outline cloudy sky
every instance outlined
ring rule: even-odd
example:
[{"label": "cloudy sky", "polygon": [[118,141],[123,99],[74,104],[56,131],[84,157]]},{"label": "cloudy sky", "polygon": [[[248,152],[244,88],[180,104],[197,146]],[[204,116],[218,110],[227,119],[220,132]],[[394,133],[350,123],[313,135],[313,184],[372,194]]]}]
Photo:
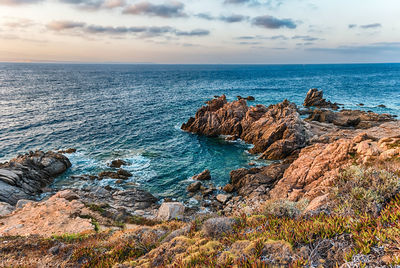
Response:
[{"label": "cloudy sky", "polygon": [[132,63],[136,62],[167,63],[258,63],[268,64],[281,63],[331,63],[364,62],[400,62],[400,0],[395,0],[0,0],[0,61],[75,62],[121,62]]}]

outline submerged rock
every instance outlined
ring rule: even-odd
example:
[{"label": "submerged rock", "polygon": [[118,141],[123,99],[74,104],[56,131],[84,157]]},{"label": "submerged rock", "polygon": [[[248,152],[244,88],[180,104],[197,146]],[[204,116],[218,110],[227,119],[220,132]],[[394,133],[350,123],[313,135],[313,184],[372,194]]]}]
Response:
[{"label": "submerged rock", "polygon": [[20,156],[0,165],[0,201],[6,202],[12,205],[16,204],[19,199],[31,199],[37,194],[41,193],[41,189],[53,182],[54,178],[67,170],[71,165],[70,161],[64,155],[50,151],[45,153],[41,150]]},{"label": "submerged rock", "polygon": [[110,164],[109,166],[113,168],[119,168],[123,165],[128,165],[129,163],[123,160],[119,159],[115,160],[113,160]]}]

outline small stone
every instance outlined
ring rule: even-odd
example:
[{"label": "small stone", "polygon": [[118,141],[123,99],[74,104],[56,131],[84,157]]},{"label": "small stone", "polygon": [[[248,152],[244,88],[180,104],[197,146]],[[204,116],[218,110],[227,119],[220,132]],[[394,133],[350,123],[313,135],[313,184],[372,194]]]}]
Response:
[{"label": "small stone", "polygon": [[3,216],[7,215],[14,211],[15,208],[11,205],[5,202],[0,202],[0,217]]},{"label": "small stone", "polygon": [[223,204],[225,204],[231,197],[230,195],[220,194],[219,193],[216,197],[217,201],[218,201]]},{"label": "small stone", "polygon": [[35,202],[34,201],[25,199],[21,199],[20,201],[19,199],[16,205],[16,208],[23,208],[26,204],[31,203]]},{"label": "small stone", "polygon": [[169,203],[164,202],[159,209],[157,215],[158,219],[167,221],[168,220],[178,219],[182,219],[184,214],[185,208],[183,204],[179,202],[167,202]]},{"label": "small stone", "polygon": [[123,165],[128,165],[128,162],[127,162],[123,160],[119,159],[117,160],[113,160],[110,164],[109,166],[113,168],[119,168]]},{"label": "small stone", "polygon": [[59,153],[66,154],[71,154],[76,152],[77,150],[74,148],[69,148],[65,150],[61,150],[57,152]]},{"label": "small stone", "polygon": [[381,104],[376,107],[382,108],[386,108],[386,106],[382,104]]},{"label": "small stone", "polygon": [[128,171],[123,169],[119,169],[117,172],[118,175],[126,177],[131,177],[133,174]]},{"label": "small stone", "polygon": [[248,96],[246,99],[246,100],[251,101],[255,101],[255,97],[251,96]]},{"label": "small stone", "polygon": [[197,180],[201,181],[206,180],[210,180],[211,178],[210,171],[207,169],[202,172],[192,177],[193,180]]},{"label": "small stone", "polygon": [[224,191],[228,193],[232,193],[234,190],[234,188],[232,184],[228,184],[224,186],[223,189]]},{"label": "small stone", "polygon": [[198,182],[195,182],[191,184],[187,187],[187,191],[191,192],[195,192],[200,190],[201,186],[201,182],[197,181]]}]

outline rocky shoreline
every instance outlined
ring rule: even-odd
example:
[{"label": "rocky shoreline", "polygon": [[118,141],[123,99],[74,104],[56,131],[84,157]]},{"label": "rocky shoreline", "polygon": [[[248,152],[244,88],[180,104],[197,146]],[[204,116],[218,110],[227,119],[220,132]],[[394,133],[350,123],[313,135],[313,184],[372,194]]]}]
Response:
[{"label": "rocky shoreline", "polygon": [[[332,192],[343,170],[355,165],[371,166],[379,164],[389,166],[398,172],[398,160],[400,156],[400,123],[393,115],[353,110],[340,109],[341,105],[324,99],[322,90],[309,89],[302,108],[287,100],[268,107],[262,105],[248,106],[246,100],[254,101],[254,97],[241,98],[229,103],[225,95],[216,96],[197,111],[181,128],[185,131],[211,137],[224,135],[230,140],[240,140],[253,145],[249,152],[274,163],[264,167],[241,168],[230,172],[230,182],[221,189],[212,186],[212,174],[207,170],[193,177],[193,182],[186,189],[199,203],[199,210],[209,213],[198,213],[197,209],[187,208],[181,203],[166,199],[162,204],[151,194],[141,189],[133,187],[125,190],[119,190],[108,187],[90,187],[82,189],[65,189],[39,202],[33,199],[53,182],[55,177],[66,171],[71,165],[66,155],[74,150],[47,153],[39,151],[20,156],[0,165],[0,237],[27,235],[38,235],[47,237],[69,233],[80,233],[92,230],[117,230],[129,227],[138,232],[137,226],[164,224],[169,221],[180,220],[174,226],[162,227],[165,231],[145,229],[150,233],[161,232],[155,236],[162,242],[156,249],[146,251],[148,264],[139,267],[155,267],[165,262],[157,262],[157,255],[172,249],[171,241],[179,242],[175,239],[193,231],[193,221],[206,217],[213,221],[204,223],[201,232],[215,238],[219,235],[213,228],[221,228],[226,234],[238,222],[237,218],[260,214],[267,204],[286,202],[302,207],[299,217],[310,217],[323,211],[329,214],[334,211],[330,206]],[[115,160],[110,165],[116,171],[105,171],[96,176],[84,175],[74,179],[100,180],[104,178],[111,178],[122,181],[132,175],[120,167],[127,164],[120,160]],[[283,244],[278,244],[282,251],[288,251]],[[292,257],[280,264],[288,264]]]}]

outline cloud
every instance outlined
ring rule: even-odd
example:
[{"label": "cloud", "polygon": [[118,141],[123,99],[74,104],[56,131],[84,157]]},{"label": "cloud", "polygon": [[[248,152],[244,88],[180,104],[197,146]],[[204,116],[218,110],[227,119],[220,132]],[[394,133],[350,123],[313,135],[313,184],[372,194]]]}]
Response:
[{"label": "cloud", "polygon": [[241,40],[287,40],[290,39],[283,35],[277,35],[268,37],[264,36],[257,35],[255,36],[241,36],[234,39]]},{"label": "cloud", "polygon": [[227,4],[242,4],[251,2],[251,0],[225,0],[224,3]]},{"label": "cloud", "polygon": [[248,20],[248,17],[246,16],[241,15],[237,14],[231,14],[233,15],[225,16],[221,16],[219,19],[222,21],[229,23],[234,23],[243,21]]},{"label": "cloud", "polygon": [[158,5],[147,2],[141,2],[127,7],[123,10],[123,14],[139,15],[143,15],[156,16],[167,18],[182,17],[187,17],[187,15],[184,11],[184,4],[176,1],[172,1],[167,3]]},{"label": "cloud", "polygon": [[252,22],[253,25],[259,26],[264,28],[273,29],[285,28],[294,29],[298,26],[296,24],[293,20],[289,19],[279,19],[272,16],[266,15],[264,16],[259,16],[254,18]]},{"label": "cloud", "polygon": [[210,31],[208,30],[200,29],[196,29],[188,32],[186,31],[177,31],[175,34],[178,36],[206,36],[210,34]]},{"label": "cloud", "polygon": [[196,14],[195,17],[196,17],[207,20],[213,20],[217,19],[213,16],[207,13],[198,13],[200,14]]},{"label": "cloud", "polygon": [[85,25],[86,24],[81,22],[65,21],[52,21],[46,25],[47,28],[54,31],[61,31],[69,29],[80,28],[84,27]]},{"label": "cloud", "polygon": [[320,40],[324,40],[319,38],[306,35],[304,36],[296,35],[291,38],[294,40],[300,40],[310,42]]},{"label": "cloud", "polygon": [[379,28],[383,26],[379,23],[375,23],[373,24],[361,25],[360,28],[365,29],[375,28]]},{"label": "cloud", "polygon": [[210,31],[202,29],[197,29],[190,31],[181,31],[175,28],[168,26],[150,26],[128,27],[122,26],[116,27],[110,26],[92,25],[88,25],[82,22],[64,21],[53,21],[46,25],[47,29],[58,32],[73,31],[72,33],[98,34],[113,35],[123,35],[130,34],[137,35],[139,34],[144,37],[149,37],[162,36],[168,34],[180,37],[181,36],[186,36],[190,37],[195,36],[205,36],[210,34]]},{"label": "cloud", "polygon": [[354,46],[339,46],[335,48],[310,48],[306,50],[313,51],[321,52],[325,53],[344,54],[359,54],[368,55],[381,53],[392,52],[400,53],[400,42],[382,42],[378,43],[374,43],[366,45]]},{"label": "cloud", "polygon": [[92,11],[102,9],[111,9],[124,6],[126,1],[122,0],[59,0],[63,3],[64,3],[76,6],[75,7],[80,9]]},{"label": "cloud", "polygon": [[362,29],[370,29],[379,28],[383,26],[379,23],[372,23],[374,24],[370,24],[362,25],[358,26],[357,24],[349,24],[348,27],[349,29],[353,29],[358,27]]},{"label": "cloud", "polygon": [[25,29],[32,26],[36,25],[37,24],[33,21],[29,19],[17,19],[15,20],[6,22],[5,24],[4,22],[4,26],[12,28],[23,28]]},{"label": "cloud", "polygon": [[44,0],[0,0],[0,5],[11,5],[9,6],[17,5],[32,4],[37,3],[42,1]]}]

